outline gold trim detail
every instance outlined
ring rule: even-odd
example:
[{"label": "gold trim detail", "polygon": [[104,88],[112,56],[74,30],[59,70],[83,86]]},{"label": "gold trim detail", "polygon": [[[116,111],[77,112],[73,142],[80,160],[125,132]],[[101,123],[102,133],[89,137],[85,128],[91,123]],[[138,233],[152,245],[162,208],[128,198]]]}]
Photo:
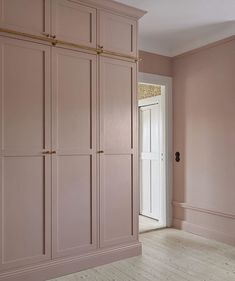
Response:
[{"label": "gold trim detail", "polygon": [[8,33],[9,34],[21,36],[33,39],[40,40],[50,43],[53,43],[54,39],[50,38],[49,36],[47,37],[36,35],[26,33],[12,30],[3,28],[0,28],[0,32]]},{"label": "gold trim detail", "polygon": [[128,59],[133,60],[136,62],[140,61],[140,59],[136,57],[116,52],[115,52],[104,50],[102,46],[98,46],[98,48],[90,47],[83,45],[78,44],[57,39],[55,37],[45,33],[45,36],[41,36],[22,32],[3,28],[0,28],[0,32],[6,33],[18,36],[21,36],[32,39],[39,40],[49,43],[50,43],[54,46],[58,44],[77,48],[95,52],[99,55],[102,54],[110,55],[118,57],[120,57]]},{"label": "gold trim detail", "polygon": [[124,58],[134,60],[136,62],[140,61],[139,60],[139,58],[132,56],[121,53],[110,51],[105,50],[101,49],[100,48],[100,53],[102,54],[111,55]]}]

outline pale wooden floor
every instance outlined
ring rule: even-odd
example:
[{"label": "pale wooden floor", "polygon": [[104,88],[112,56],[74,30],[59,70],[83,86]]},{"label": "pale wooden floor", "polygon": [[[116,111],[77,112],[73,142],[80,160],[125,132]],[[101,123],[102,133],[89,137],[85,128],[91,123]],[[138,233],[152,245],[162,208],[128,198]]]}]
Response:
[{"label": "pale wooden floor", "polygon": [[141,256],[128,259],[103,266],[88,270],[61,278],[53,279],[53,281],[131,281],[219,281],[235,281],[235,248],[230,246],[177,230],[171,229],[164,229],[146,233],[140,235],[143,246],[143,255]]},{"label": "pale wooden floor", "polygon": [[141,215],[139,215],[139,231],[140,233],[144,233],[150,231],[155,230],[162,227],[158,221]]}]

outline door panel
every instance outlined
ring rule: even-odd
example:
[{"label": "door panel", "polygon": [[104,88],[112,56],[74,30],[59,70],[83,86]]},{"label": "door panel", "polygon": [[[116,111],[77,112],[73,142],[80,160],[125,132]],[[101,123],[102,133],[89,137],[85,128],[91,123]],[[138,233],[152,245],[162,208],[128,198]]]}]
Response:
[{"label": "door panel", "polygon": [[51,231],[50,224],[51,187],[50,182],[50,157],[42,154],[45,149],[50,149],[50,67],[50,47],[12,39],[0,38],[1,54],[1,93],[1,113],[0,143],[1,147],[1,203],[1,253],[1,265],[3,269],[29,264],[50,258]]},{"label": "door panel", "polygon": [[96,213],[96,114],[96,56],[59,48],[54,48],[53,51],[53,120],[53,149],[57,152],[53,157],[52,163],[53,171],[53,235],[54,239],[53,246],[53,257],[59,257],[69,255],[75,255],[90,251],[97,247],[96,230],[97,226]]},{"label": "door panel", "polygon": [[91,157],[88,155],[81,155],[75,156],[59,156],[57,169],[58,173],[57,191],[58,193],[57,203],[58,219],[58,251],[63,252],[67,250],[74,249],[92,244],[92,230],[90,226],[92,219],[92,204],[91,199],[92,191],[91,187],[92,177],[91,179],[92,173],[91,166],[92,168]]},{"label": "door panel", "polygon": [[132,204],[133,200],[132,195],[133,191],[132,180],[132,155],[105,155],[102,164],[102,192],[103,198],[102,203],[103,213],[101,227],[103,228],[102,237],[104,245],[115,243],[120,243],[125,242],[130,239],[133,234],[132,211]]},{"label": "door panel", "polygon": [[137,21],[124,17],[110,13],[102,11],[100,14],[100,28],[99,41],[99,45],[103,46],[104,50],[112,51],[135,56],[137,55],[137,41],[136,37]]},{"label": "door panel", "polygon": [[134,165],[136,157],[136,138],[135,134],[136,130],[136,116],[134,108],[136,104],[135,90],[136,64],[103,57],[100,60],[100,149],[105,151],[100,156],[100,168],[101,172],[100,179],[101,200],[100,229],[100,239],[101,247],[103,247],[131,241],[137,237],[136,216],[134,216],[136,209],[136,166]]},{"label": "door panel", "polygon": [[57,39],[58,39],[78,44],[80,44],[92,47],[96,47],[96,9],[90,7],[84,6],[74,2],[67,0],[52,0],[52,34],[56,35]]},{"label": "door panel", "polygon": [[91,107],[92,95],[93,93],[91,88],[92,84],[92,76],[90,72],[95,65],[91,65],[91,61],[90,56],[66,50],[57,49],[56,54],[56,61],[58,84],[56,84],[57,96],[57,112],[58,148],[63,151],[75,151],[80,152],[89,150],[91,147],[91,136],[92,132],[91,121]]},{"label": "door panel", "polygon": [[133,146],[132,141],[133,132],[132,129],[133,124],[132,123],[132,96],[133,92],[132,85],[134,77],[134,71],[133,64],[112,59],[102,58],[101,63],[101,108],[102,112],[101,137],[101,141],[106,153],[116,152],[118,151],[121,153],[126,152],[130,152]]},{"label": "door panel", "polygon": [[32,256],[36,257],[44,254],[43,227],[44,223],[43,208],[45,198],[44,197],[44,193],[45,163],[43,158],[39,156],[27,157],[5,157],[4,164],[4,172],[3,176],[4,182],[2,202],[3,202],[3,214],[4,218],[3,227],[4,251],[4,262],[7,263],[15,260],[26,259]]},{"label": "door panel", "polygon": [[149,160],[144,159],[142,160],[141,161],[141,169],[140,171],[141,175],[140,179],[141,178],[140,182],[141,188],[140,190],[141,194],[140,209],[140,213],[144,215],[145,214],[144,210],[147,210],[149,213],[151,209],[151,202],[152,204],[151,195],[151,176],[150,172],[151,166],[151,161]]},{"label": "door panel", "polygon": [[38,35],[42,35],[43,32],[50,33],[50,0],[0,0],[0,12],[1,18],[0,23],[0,27],[14,30]]},{"label": "door panel", "polygon": [[161,137],[161,131],[160,108],[160,98],[158,104],[154,105],[140,107],[140,188],[141,196],[140,207],[141,205],[140,212],[141,214],[159,220],[161,216],[161,163],[160,165],[161,157],[160,143]]}]

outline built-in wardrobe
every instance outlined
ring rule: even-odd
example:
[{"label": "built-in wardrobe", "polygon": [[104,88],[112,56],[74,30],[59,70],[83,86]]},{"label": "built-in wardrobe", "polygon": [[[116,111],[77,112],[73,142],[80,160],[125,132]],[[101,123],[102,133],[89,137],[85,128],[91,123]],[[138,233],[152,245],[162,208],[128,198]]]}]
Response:
[{"label": "built-in wardrobe", "polygon": [[41,281],[120,259],[136,255],[141,252],[141,246],[138,240],[137,132],[137,120],[136,81],[138,56],[137,49],[137,21],[145,12],[112,1],[104,0],[0,0],[0,147],[0,281]]}]

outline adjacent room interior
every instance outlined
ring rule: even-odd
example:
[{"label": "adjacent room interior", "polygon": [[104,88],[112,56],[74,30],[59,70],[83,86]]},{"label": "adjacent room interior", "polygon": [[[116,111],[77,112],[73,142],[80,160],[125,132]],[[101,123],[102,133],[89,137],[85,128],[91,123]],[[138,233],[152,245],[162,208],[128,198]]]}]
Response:
[{"label": "adjacent room interior", "polygon": [[0,281],[168,281],[235,281],[235,276],[235,28],[235,0],[115,0],[0,0],[0,172]]}]

